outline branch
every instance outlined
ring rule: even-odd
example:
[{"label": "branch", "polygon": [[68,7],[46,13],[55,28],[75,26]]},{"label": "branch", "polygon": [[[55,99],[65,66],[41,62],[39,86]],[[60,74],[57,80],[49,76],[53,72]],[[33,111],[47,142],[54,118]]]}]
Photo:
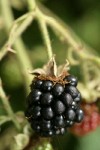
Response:
[{"label": "branch", "polygon": [[86,59],[90,59],[88,60],[95,62],[100,68],[100,58],[97,56],[91,54],[91,53],[93,50],[92,48],[87,45],[81,40],[80,39],[71,29],[68,25],[67,25],[61,20],[56,16],[49,10],[44,6],[42,4],[38,3],[39,8],[45,21],[47,25],[49,25],[54,32],[61,41],[63,40],[64,42],[68,43],[70,47],[72,47],[73,50],[78,54],[80,58]]},{"label": "branch", "polygon": [[[28,69],[32,70],[32,65],[27,53],[25,50],[26,49],[22,40],[20,39],[22,38],[19,38],[14,45],[15,49],[16,49],[17,55],[16,55],[19,61],[18,61],[20,68],[21,71],[24,79],[27,91],[28,92],[29,83],[31,82],[32,78],[28,73]],[[7,33],[9,33],[9,29],[13,23],[14,19],[13,15],[11,14],[13,14],[11,8],[9,4],[9,1],[5,0],[1,0],[2,15],[3,15],[5,22],[5,27],[7,31]],[[8,42],[5,44],[8,44],[8,45],[6,45],[4,46],[2,52],[3,50],[3,53],[2,57],[0,56],[1,59],[8,51],[6,46],[7,46],[11,46],[12,43],[13,45],[13,42],[11,42],[12,40],[12,38],[10,39],[8,39]],[[22,27],[23,25],[25,30],[26,26],[25,24],[22,24],[21,28],[19,28],[18,33],[18,35],[17,36],[21,34],[23,31]],[[19,18],[19,20],[16,20],[16,23],[19,23],[17,22],[23,20],[21,19],[26,19],[24,18],[28,16],[26,14],[26,16],[24,15],[23,17]],[[15,26],[16,27],[14,23],[13,34],[12,32],[13,36],[14,38],[14,36],[16,33],[15,28],[16,30]],[[32,16],[30,17],[30,21],[31,23]],[[11,45],[9,45],[9,40],[10,40],[10,44]],[[30,25],[28,23],[27,21],[27,25]],[[0,55],[2,53],[1,51]],[[20,33],[19,31],[20,30]]]},{"label": "branch", "polygon": [[[14,43],[15,39],[16,38],[21,35],[21,34],[27,27],[31,22],[33,18],[31,17],[35,16],[33,17],[38,21],[42,35],[48,54],[49,58],[51,58],[53,54],[52,50],[51,45],[49,34],[47,29],[47,25],[51,27],[51,28],[58,37],[61,40],[65,41],[69,46],[72,49],[70,54],[69,55],[71,54],[70,58],[73,57],[73,51],[78,57],[78,61],[73,61],[76,59],[71,59],[75,65],[80,63],[80,67],[82,64],[81,62],[84,61],[82,62],[89,60],[89,61],[94,63],[95,66],[99,66],[97,67],[100,68],[100,60],[98,56],[92,54],[92,48],[91,48],[82,42],[73,32],[69,27],[70,26],[66,25],[58,18],[42,5],[36,3],[36,0],[27,0],[29,11],[29,12],[26,16],[24,15],[18,19],[16,20],[15,24],[16,26],[13,25],[12,31],[10,35],[10,37],[8,41],[8,46],[10,46]],[[24,45],[20,39],[17,39],[19,40],[15,43],[15,47],[17,51],[17,54],[21,68],[22,73],[26,83],[26,87],[28,87],[29,83],[29,82],[31,78],[27,73],[26,67],[27,67],[31,70],[32,67],[29,59],[26,53],[26,51],[24,51]],[[12,21],[13,23],[13,18],[10,6],[9,9],[7,8],[8,13],[6,13],[7,0],[1,0],[2,2],[2,8],[4,8],[3,10],[4,18],[8,18],[10,15],[10,23],[7,23],[8,19],[5,19],[7,31],[8,31],[8,26]],[[19,27],[18,25],[20,22],[21,20],[22,22]],[[16,34],[15,31],[16,27],[17,29]],[[84,81],[86,82],[87,78],[86,80],[86,77]],[[30,15],[29,14],[29,13],[33,15],[32,16]],[[6,53],[4,50],[4,54]],[[22,47],[22,48],[19,47],[23,46]],[[94,78],[95,80],[97,79],[95,78]],[[87,63],[86,66],[88,65]],[[6,5],[4,5],[5,3]],[[23,59],[22,57],[23,55]],[[26,20],[23,20],[24,19]]]},{"label": "branch", "polygon": [[53,55],[51,44],[51,43],[48,31],[46,22],[45,21],[44,15],[43,14],[38,7],[37,3],[36,5],[36,0],[27,0],[28,4],[29,11],[32,11],[34,13],[35,11],[36,16],[36,20],[37,20],[40,27],[40,31],[41,31],[44,43],[46,47],[49,59],[51,59],[51,58]]},{"label": "branch", "polygon": [[5,45],[0,51],[0,62],[2,60],[5,55],[9,52],[14,53],[15,55],[16,51],[9,47],[7,47],[9,46],[5,44]]},{"label": "branch", "polygon": [[44,43],[46,47],[49,59],[51,59],[53,55],[51,44],[50,38],[49,35],[47,28],[47,26],[45,22],[41,17],[40,19],[38,15],[38,21],[42,35]]},{"label": "branch", "polygon": [[5,93],[3,89],[1,79],[0,80],[0,97],[4,107],[9,117],[10,117],[14,124],[17,129],[20,130],[21,128],[21,127],[18,121],[17,120],[16,116],[15,116],[13,111],[10,105],[8,98]]}]

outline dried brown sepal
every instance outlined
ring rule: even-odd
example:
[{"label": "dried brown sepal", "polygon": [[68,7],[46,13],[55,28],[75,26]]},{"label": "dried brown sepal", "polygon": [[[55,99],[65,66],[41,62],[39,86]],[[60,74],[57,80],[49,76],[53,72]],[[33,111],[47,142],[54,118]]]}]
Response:
[{"label": "dried brown sepal", "polygon": [[65,85],[67,83],[69,83],[63,79],[68,75],[70,74],[68,72],[69,68],[69,64],[67,60],[66,63],[66,64],[61,65],[57,67],[55,59],[55,57],[54,57],[52,58],[51,59],[46,65],[44,65],[42,69],[40,68],[36,69],[29,73],[36,75],[34,76],[36,76],[35,79],[37,78],[43,80],[49,80],[53,82],[54,84],[59,83]]},{"label": "dried brown sepal", "polygon": [[41,75],[37,77],[38,79],[43,80],[49,80],[53,82],[55,86],[56,83],[59,83],[63,85],[67,84],[68,82],[64,80],[65,76],[60,76],[57,78],[58,77],[49,76]]},{"label": "dried brown sepal", "polygon": [[69,75],[68,71],[70,68],[69,67],[69,63],[67,59],[66,62],[66,63],[62,65],[58,66],[57,73],[58,76],[66,75],[65,76]]},{"label": "dried brown sepal", "polygon": [[57,77],[57,65],[55,59],[55,57],[52,57],[50,61],[45,65],[43,66],[43,70],[44,70],[47,76],[52,76]]},{"label": "dried brown sepal", "polygon": [[43,69],[39,68],[37,69],[33,69],[35,70],[28,72],[31,74],[36,75],[34,76],[39,76],[41,74],[46,75],[46,73]]}]

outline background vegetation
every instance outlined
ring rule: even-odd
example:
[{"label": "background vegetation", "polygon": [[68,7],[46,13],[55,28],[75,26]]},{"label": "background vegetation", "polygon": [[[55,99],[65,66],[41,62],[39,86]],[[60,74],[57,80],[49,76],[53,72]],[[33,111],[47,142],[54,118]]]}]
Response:
[{"label": "background vegetation", "polygon": [[[35,68],[37,67],[41,67],[48,61],[46,49],[44,46],[41,32],[36,20],[34,20],[23,33],[21,37],[22,42],[20,42],[20,38],[16,38],[15,41],[16,44],[12,47],[14,50],[18,49],[16,53],[8,52],[0,61],[0,77],[2,80],[2,84],[7,97],[5,96],[2,98],[8,99],[12,108],[14,112],[20,112],[16,115],[24,131],[21,131],[21,137],[18,137],[18,141],[22,140],[28,142],[29,139],[26,137],[24,137],[24,133],[29,132],[28,128],[29,128],[25,120],[23,113],[25,109],[25,101],[30,82],[24,78],[23,79],[23,74],[25,70],[23,66],[30,70],[32,69],[25,65],[31,62],[31,66]],[[100,0],[60,0],[62,1],[54,0],[40,0],[43,5],[48,8],[57,15],[61,19],[70,26],[77,35],[84,41],[94,49],[93,52],[99,59],[100,57],[100,30],[99,32],[100,24]],[[0,47],[2,48],[5,43],[9,37],[9,32],[11,28],[12,23],[12,17],[13,15],[14,20],[18,18],[24,14],[28,12],[28,5],[26,0],[1,0],[0,5]],[[54,149],[65,150],[63,149],[72,150],[100,150],[100,127],[98,129],[80,138],[70,133],[66,133],[64,136],[53,139],[52,142]],[[0,136],[0,150],[6,150],[10,149],[15,150],[15,149],[20,150],[24,148],[17,148],[16,143],[12,137],[16,135],[20,135],[16,129],[13,125],[13,123],[16,124],[16,121],[10,122],[11,118],[5,116],[7,115],[7,111],[5,111],[5,105],[3,105],[1,99],[0,104],[1,127]],[[52,46],[54,55],[56,53],[56,59],[58,64],[64,63],[66,58],[69,58],[69,62],[71,63],[71,72],[75,75],[77,75],[80,81],[82,81],[81,76],[83,73],[85,77],[86,72],[85,72],[80,69],[81,65],[79,63],[77,66],[72,64],[75,64],[75,60],[72,61],[70,60],[68,50],[69,47],[64,40],[62,43],[59,39],[50,28],[48,28],[50,36]],[[40,139],[37,147],[41,149],[42,148],[47,146],[48,150],[53,148],[52,147],[47,139],[43,139],[41,143]],[[22,52],[22,54],[19,52],[23,49],[28,52],[29,58],[29,62],[26,62],[26,55]],[[9,8],[13,12],[11,12],[12,16],[9,17]],[[88,59],[92,52],[88,52]],[[100,61],[98,61],[99,67],[100,71]],[[95,99],[90,100],[95,102]],[[75,56],[75,57],[77,61],[77,56]],[[19,124],[15,126],[19,127]],[[36,148],[31,148],[33,150]],[[95,69],[91,71],[95,71]],[[35,143],[35,141],[32,142]]]}]

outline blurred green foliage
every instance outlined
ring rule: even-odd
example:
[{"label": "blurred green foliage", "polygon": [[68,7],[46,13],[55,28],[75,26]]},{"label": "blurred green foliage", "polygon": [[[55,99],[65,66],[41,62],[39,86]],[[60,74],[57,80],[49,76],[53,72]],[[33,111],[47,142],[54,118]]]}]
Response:
[{"label": "blurred green foliage", "polygon": [[[62,1],[54,0],[43,0],[44,5],[54,12],[57,15],[63,20],[70,25],[77,35],[92,47],[95,49],[97,54],[100,54],[100,1],[98,0],[60,0]],[[24,82],[19,69],[17,57],[12,54],[8,54],[0,63],[0,77],[2,78],[3,84],[4,87],[7,94],[10,98],[10,102],[14,110],[14,111],[23,110],[24,110],[25,106],[25,99],[26,95],[24,90],[23,83]],[[58,141],[57,138],[53,140],[53,144],[54,144],[56,148],[54,149],[65,150],[100,150],[100,129],[98,128],[97,130],[92,133],[91,133],[84,137],[80,137],[78,138],[74,136],[69,133],[62,137],[58,137]],[[35,20],[23,34],[22,36],[31,60],[34,68],[39,67],[41,67],[47,60],[47,58],[45,50],[39,29]],[[58,64],[64,63],[67,56],[67,48],[65,44],[60,42],[54,35],[51,30],[50,32],[51,40],[54,51],[55,54],[56,52],[57,57],[56,57]],[[16,2],[18,1],[11,0],[12,7],[14,15],[15,19],[16,18],[27,12],[27,9],[25,5],[25,0]],[[7,35],[2,22],[2,17],[0,14],[0,46],[2,46],[6,40],[7,39]],[[74,74],[77,75],[77,69],[78,68],[74,68]],[[4,114],[3,107],[0,111],[1,114]],[[81,75],[79,74],[78,74],[79,77]]]}]

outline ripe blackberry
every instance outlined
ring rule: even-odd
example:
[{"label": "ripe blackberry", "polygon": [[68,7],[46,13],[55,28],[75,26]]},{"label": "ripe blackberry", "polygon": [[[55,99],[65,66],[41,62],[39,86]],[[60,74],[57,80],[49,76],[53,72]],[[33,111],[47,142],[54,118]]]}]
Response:
[{"label": "ripe blackberry", "polygon": [[42,85],[42,80],[37,79],[39,80],[34,80],[31,85],[32,86],[30,86],[32,90],[35,86],[36,89],[40,89]]},{"label": "ripe blackberry", "polygon": [[42,114],[43,118],[48,120],[53,118],[54,117],[54,113],[51,107],[47,107],[42,109]]},{"label": "ripe blackberry", "polygon": [[77,97],[79,93],[76,87],[68,85],[66,85],[65,91],[71,95],[73,97],[71,98],[76,98]]},{"label": "ripe blackberry", "polygon": [[45,80],[42,85],[42,88],[40,88],[44,91],[50,91],[51,90],[53,85],[52,81],[46,80]]},{"label": "ripe blackberry", "polygon": [[38,120],[31,120],[31,126],[38,134],[41,130],[41,128]]},{"label": "ripe blackberry", "polygon": [[30,93],[28,98],[27,99],[29,105],[31,105],[35,103],[39,103],[40,101],[39,102],[40,98],[41,94],[42,94],[40,90],[36,89],[33,89]]},{"label": "ripe blackberry", "polygon": [[61,84],[57,83],[58,84],[55,84],[52,91],[54,95],[54,96],[58,97],[59,96],[63,93],[64,89],[64,88]]},{"label": "ripe blackberry", "polygon": [[75,120],[76,113],[75,112],[71,107],[70,110],[69,108],[65,114],[65,117],[69,119],[68,120],[72,121]]},{"label": "ripe blackberry", "polygon": [[71,107],[71,105],[73,101],[73,100],[70,94],[68,93],[63,93],[61,98],[64,104],[69,107],[70,105]]},{"label": "ripe blackberry", "polygon": [[84,115],[83,111],[81,109],[77,109],[79,110],[76,110],[76,121],[80,123],[83,119]]},{"label": "ripe blackberry", "polygon": [[67,130],[66,129],[62,127],[63,128],[59,128],[58,130],[58,127],[55,131],[54,129],[54,135],[63,135]]},{"label": "ripe blackberry", "polygon": [[78,106],[76,102],[74,100],[71,105],[71,108],[75,110],[79,107]]},{"label": "ripe blackberry", "polygon": [[66,107],[65,106],[62,102],[63,101],[57,100],[56,101],[54,105],[54,110],[56,114],[61,114],[65,111]]},{"label": "ripe blackberry", "polygon": [[61,114],[60,116],[56,116],[54,122],[54,124],[56,128],[60,128],[65,126],[65,120],[63,116]]},{"label": "ripe blackberry", "polygon": [[75,122],[80,122],[83,118],[83,112],[80,108],[81,95],[80,94],[76,87],[78,80],[74,76],[70,75],[68,75],[67,69],[64,67],[60,67],[60,69],[58,68],[60,75],[58,75],[56,66],[54,58],[48,63],[49,64],[43,68],[45,69],[41,71],[41,69],[37,70],[33,72],[36,76],[31,85],[31,91],[27,99],[27,108],[25,114],[26,117],[31,124],[32,129],[36,132],[41,136],[49,137],[50,136],[64,134],[67,128],[71,127]]},{"label": "ripe blackberry", "polygon": [[40,124],[43,131],[47,131],[51,129],[52,128],[52,124],[50,120],[49,121],[47,120],[41,120]]},{"label": "ripe blackberry", "polygon": [[71,127],[74,123],[74,121],[67,120],[66,123],[66,127]]},{"label": "ripe blackberry", "polygon": [[44,93],[41,99],[41,104],[44,105],[50,105],[50,104],[53,100],[53,95],[50,93]]},{"label": "ripe blackberry", "polygon": [[65,80],[69,82],[69,85],[76,86],[77,86],[78,80],[75,76],[71,75],[70,75],[66,77],[65,76]]},{"label": "ripe blackberry", "polygon": [[41,116],[41,107],[39,106],[34,106],[31,112],[32,114],[32,118],[36,119]]},{"label": "ripe blackberry", "polygon": [[74,101],[78,103],[79,102],[81,101],[81,94],[79,92],[76,98],[74,98]]}]

